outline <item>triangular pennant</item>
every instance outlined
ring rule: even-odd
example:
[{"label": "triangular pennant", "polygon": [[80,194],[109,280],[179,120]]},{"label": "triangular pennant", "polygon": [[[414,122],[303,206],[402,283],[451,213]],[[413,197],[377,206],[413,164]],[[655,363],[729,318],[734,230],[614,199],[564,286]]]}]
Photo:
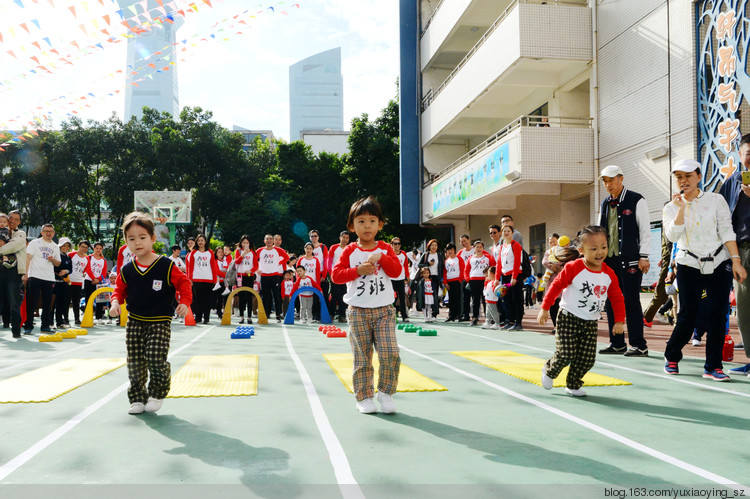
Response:
[{"label": "triangular pennant", "polygon": [[52,46],[49,38],[48,37],[45,37],[41,39],[46,42],[50,47]]},{"label": "triangular pennant", "polygon": [[76,15],[75,9],[75,6],[70,5],[68,8],[71,12],[74,17],[78,17]]},{"label": "triangular pennant", "polygon": [[110,17],[111,16],[107,15],[102,16],[102,17],[108,26],[110,25]]},{"label": "triangular pennant", "polygon": [[22,23],[18,25],[23,28],[27,33],[30,33],[28,27],[26,23]]},{"label": "triangular pennant", "polygon": [[22,8],[26,8],[25,7],[23,4],[22,0],[14,0],[14,2]]}]

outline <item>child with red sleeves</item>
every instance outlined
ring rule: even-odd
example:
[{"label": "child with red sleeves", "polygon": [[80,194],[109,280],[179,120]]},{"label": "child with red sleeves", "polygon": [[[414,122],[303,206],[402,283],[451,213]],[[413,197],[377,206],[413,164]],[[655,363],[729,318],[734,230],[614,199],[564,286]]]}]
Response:
[{"label": "child with red sleeves", "polygon": [[[313,310],[313,292],[306,291],[299,294],[300,302],[300,321],[304,320],[307,325],[311,325]],[[306,268],[303,266],[298,266],[296,269],[297,278],[292,288],[291,297],[299,288],[306,287],[313,287],[322,292],[320,287],[316,280],[312,279],[309,275],[306,274]]]},{"label": "child with red sleeves", "polygon": [[400,367],[400,356],[395,331],[395,310],[392,306],[393,300],[393,290],[390,280],[398,276],[401,269],[399,261],[390,245],[376,239],[377,233],[385,226],[380,206],[373,196],[356,201],[351,207],[346,228],[357,233],[358,241],[347,246],[332,272],[333,283],[348,284],[344,300],[348,305],[349,337],[354,359],[353,385],[359,412],[369,414],[377,412],[374,400],[372,349],[377,350],[380,366],[379,370],[378,399],[383,413],[396,413],[396,408],[391,394],[396,392]]},{"label": "child with red sleeves", "polygon": [[544,325],[549,317],[549,309],[561,293],[556,331],[556,351],[542,368],[542,386],[549,391],[553,386],[553,379],[557,377],[565,366],[570,365],[566,381],[566,393],[576,397],[586,396],[586,392],[581,389],[583,376],[592,368],[595,362],[598,320],[607,300],[611,302],[614,311],[615,319],[613,334],[623,334],[625,315],[624,299],[616,276],[612,269],[604,263],[608,250],[607,238],[605,228],[598,226],[586,226],[579,235],[583,257],[565,264],[563,269],[545,293],[541,309],[538,315],[539,324]]},{"label": "child with red sleeves", "polygon": [[[240,240],[240,247],[234,252],[238,285],[252,288],[255,282],[255,274],[259,266],[255,249],[248,235],[243,235]],[[244,323],[244,312],[247,308],[248,316],[248,323],[252,325],[252,295],[248,292],[243,292],[239,294],[239,304],[240,324]]]}]

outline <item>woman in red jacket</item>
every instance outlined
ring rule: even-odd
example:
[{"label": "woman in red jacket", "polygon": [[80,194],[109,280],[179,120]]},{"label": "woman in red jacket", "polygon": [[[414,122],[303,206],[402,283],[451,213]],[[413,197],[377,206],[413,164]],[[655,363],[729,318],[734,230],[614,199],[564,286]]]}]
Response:
[{"label": "woman in red jacket", "polygon": [[523,280],[519,278],[521,271],[521,261],[523,250],[520,244],[512,239],[513,233],[513,228],[509,225],[504,225],[501,231],[503,242],[500,251],[500,260],[498,263],[498,274],[502,274],[502,284],[510,284],[510,288],[503,298],[507,314],[507,323],[500,328],[504,330],[522,331],[522,319],[524,314],[523,293]]},{"label": "woman in red jacket", "polygon": [[193,283],[193,296],[192,309],[195,316],[196,323],[202,322],[208,325],[213,298],[212,291],[219,277],[224,277],[224,273],[220,271],[213,253],[208,246],[206,237],[200,233],[195,239],[196,247],[189,255],[189,264],[187,264],[188,277]]}]

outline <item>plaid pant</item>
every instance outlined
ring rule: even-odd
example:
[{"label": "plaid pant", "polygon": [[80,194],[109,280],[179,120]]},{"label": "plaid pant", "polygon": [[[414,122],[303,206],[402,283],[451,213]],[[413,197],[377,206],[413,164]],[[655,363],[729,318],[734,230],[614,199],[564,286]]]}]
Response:
[{"label": "plaid pant", "polygon": [[[127,365],[130,384],[128,391],[128,396],[131,404],[137,402],[146,403],[149,396],[158,399],[166,398],[170,388],[171,376],[170,364],[167,360],[170,345],[171,323],[166,321],[160,322],[149,322],[128,318],[126,330]],[[150,379],[147,390],[146,385],[150,374]]]},{"label": "plaid pant", "polygon": [[547,361],[546,366],[548,376],[554,379],[558,376],[564,367],[571,365],[566,380],[566,386],[571,389],[580,389],[583,384],[582,378],[593,366],[595,362],[597,335],[597,320],[584,320],[560,308],[557,318],[556,333],[556,350],[551,359]]},{"label": "plaid pant", "polygon": [[396,311],[390,304],[379,308],[363,308],[350,306],[347,310],[348,321],[350,328],[349,338],[352,348],[354,360],[353,367],[353,387],[357,401],[374,397],[373,378],[374,374],[372,362],[373,345],[377,351],[380,364],[378,390],[387,394],[396,393],[400,364],[399,350],[395,333]]}]

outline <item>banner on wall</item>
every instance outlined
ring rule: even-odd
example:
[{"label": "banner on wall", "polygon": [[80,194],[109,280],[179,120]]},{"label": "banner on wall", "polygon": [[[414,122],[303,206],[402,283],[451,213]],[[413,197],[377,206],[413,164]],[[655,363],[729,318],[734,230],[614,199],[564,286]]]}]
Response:
[{"label": "banner on wall", "polygon": [[432,184],[432,210],[433,216],[439,216],[498,189],[509,182],[505,177],[509,170],[509,141],[486,153],[478,159],[474,159],[471,163]]}]

